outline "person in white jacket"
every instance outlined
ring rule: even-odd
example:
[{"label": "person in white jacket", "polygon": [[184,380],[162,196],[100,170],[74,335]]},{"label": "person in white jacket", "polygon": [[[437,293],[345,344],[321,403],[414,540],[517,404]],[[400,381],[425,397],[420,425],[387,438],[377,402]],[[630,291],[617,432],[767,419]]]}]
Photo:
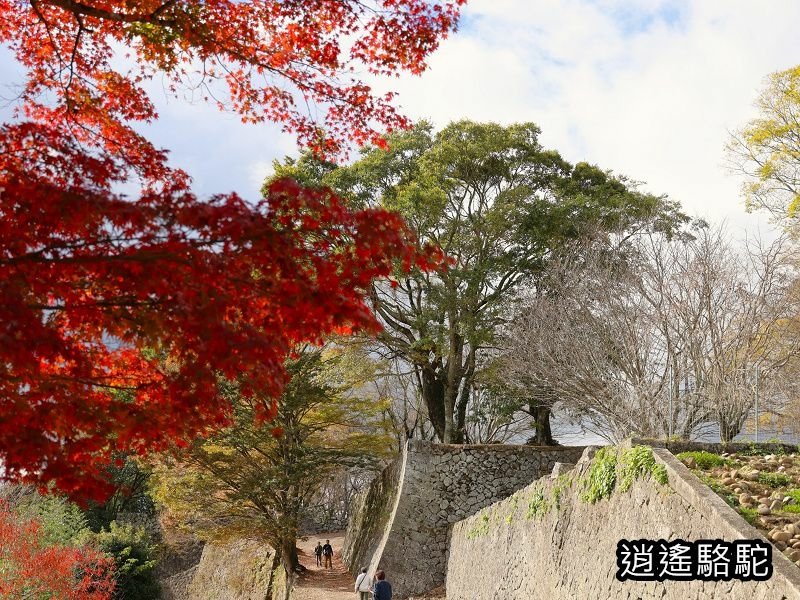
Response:
[{"label": "person in white jacket", "polygon": [[369,600],[370,590],[370,583],[369,579],[367,575],[367,568],[363,567],[356,579],[355,584],[355,592],[359,593],[359,600]]}]

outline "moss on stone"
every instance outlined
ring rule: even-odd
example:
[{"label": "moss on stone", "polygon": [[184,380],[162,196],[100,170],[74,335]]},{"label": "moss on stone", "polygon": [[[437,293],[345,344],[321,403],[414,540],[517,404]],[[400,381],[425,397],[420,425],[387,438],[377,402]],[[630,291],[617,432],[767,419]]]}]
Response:
[{"label": "moss on stone", "polygon": [[542,490],[538,488],[534,490],[530,500],[529,501],[526,516],[528,519],[541,518],[551,510],[552,506],[547,500]]},{"label": "moss on stone", "polygon": [[490,527],[491,518],[487,510],[479,516],[477,525],[468,531],[467,536],[468,539],[473,539],[488,534]]},{"label": "moss on stone", "polygon": [[629,490],[635,481],[644,477],[648,477],[662,485],[666,485],[668,482],[667,469],[656,461],[651,447],[636,445],[628,449],[622,450],[615,447],[604,447],[597,451],[588,472],[582,480],[581,500],[593,504],[600,500],[609,498],[616,491],[625,492]]},{"label": "moss on stone", "polygon": [[617,447],[603,447],[597,451],[588,472],[582,481],[582,487],[581,500],[593,504],[602,499],[610,497],[616,485],[617,479]]},{"label": "moss on stone", "polygon": [[571,487],[573,480],[572,476],[569,474],[563,474],[558,476],[555,484],[552,489],[552,503],[555,509],[559,510],[561,506],[561,501],[566,490]]}]

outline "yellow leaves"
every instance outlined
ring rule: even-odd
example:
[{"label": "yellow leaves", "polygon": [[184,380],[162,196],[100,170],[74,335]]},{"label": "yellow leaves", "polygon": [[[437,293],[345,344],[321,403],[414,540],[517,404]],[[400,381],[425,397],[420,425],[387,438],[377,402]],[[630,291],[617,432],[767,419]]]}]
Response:
[{"label": "yellow leaves", "polygon": [[788,213],[790,217],[795,218],[798,216],[798,211],[800,208],[800,193],[797,193],[792,200],[789,205],[788,209]]},{"label": "yellow leaves", "polygon": [[749,180],[744,183],[743,190],[747,208],[766,208],[774,214],[792,219],[798,216],[798,197],[800,193],[800,122],[797,117],[800,112],[800,65],[792,68],[774,73],[767,78],[767,84],[755,103],[760,115],[742,129],[728,146],[729,155],[732,159],[734,169],[745,174]]}]

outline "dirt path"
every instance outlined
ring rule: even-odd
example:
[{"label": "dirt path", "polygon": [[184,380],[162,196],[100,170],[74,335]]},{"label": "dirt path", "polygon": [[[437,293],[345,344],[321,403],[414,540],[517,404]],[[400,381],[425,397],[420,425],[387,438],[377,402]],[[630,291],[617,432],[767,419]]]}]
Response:
[{"label": "dirt path", "polygon": [[[354,580],[341,561],[341,551],[344,535],[342,531],[337,533],[323,534],[308,538],[306,542],[300,542],[300,551],[299,556],[300,562],[308,569],[299,580],[299,584],[293,592],[293,599],[298,600],[355,600],[357,597],[353,590]],[[324,544],[326,539],[330,539],[330,543],[334,547],[333,569],[326,569],[316,566],[316,561],[313,550],[318,540]]]}]

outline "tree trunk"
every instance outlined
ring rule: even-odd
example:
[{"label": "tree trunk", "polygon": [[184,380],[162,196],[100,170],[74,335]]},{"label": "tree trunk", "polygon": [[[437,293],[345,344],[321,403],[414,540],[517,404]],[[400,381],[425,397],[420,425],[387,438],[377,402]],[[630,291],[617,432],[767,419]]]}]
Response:
[{"label": "tree trunk", "polygon": [[455,395],[452,389],[445,388],[444,401],[445,427],[442,442],[448,444],[456,443],[457,428],[455,423],[454,416]]},{"label": "tree trunk", "polygon": [[296,546],[296,537],[284,539],[281,544],[280,555],[280,561],[284,569],[286,577],[286,590],[284,600],[289,600],[295,577],[296,571],[300,564]]},{"label": "tree trunk", "polygon": [[418,368],[422,396],[428,412],[428,416],[437,438],[442,442],[445,438],[445,424],[446,420],[445,409],[445,386],[432,365],[425,365]]},{"label": "tree trunk", "polygon": [[558,445],[555,441],[552,436],[550,421],[551,411],[551,407],[549,403],[544,403],[537,400],[531,400],[529,404],[530,415],[534,417],[534,422],[533,422],[535,434],[528,442],[534,445],[542,445],[547,446],[554,445]]},{"label": "tree trunk", "polygon": [[265,596],[265,600],[286,600],[274,598],[275,571],[281,566],[280,553],[279,551],[275,551],[273,557],[272,563],[269,576],[267,589]]}]

